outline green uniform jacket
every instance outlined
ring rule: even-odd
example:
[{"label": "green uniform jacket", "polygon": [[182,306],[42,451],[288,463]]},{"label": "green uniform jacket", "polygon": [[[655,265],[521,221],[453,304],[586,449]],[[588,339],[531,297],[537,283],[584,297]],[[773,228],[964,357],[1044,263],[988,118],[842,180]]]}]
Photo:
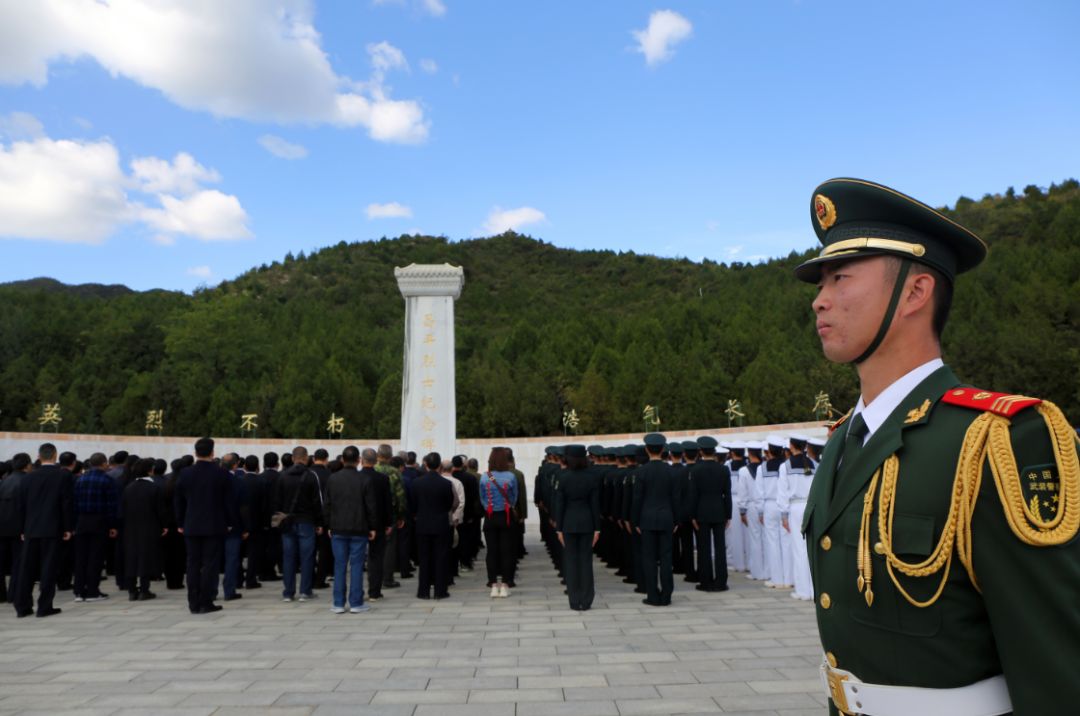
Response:
[{"label": "green uniform jacket", "polygon": [[384,463],[380,463],[375,466],[375,470],[386,475],[390,484],[392,503],[392,509],[395,521],[400,521],[406,518],[408,510],[407,499],[403,481],[400,471],[395,468],[391,465]]},{"label": "green uniform jacket", "polygon": [[[948,516],[954,477],[966,430],[982,411],[940,401],[946,392],[960,384],[949,367],[941,367],[917,386],[868,440],[854,463],[845,466],[842,479],[837,480],[837,465],[849,424],[841,425],[826,446],[808,500],[803,525],[816,595],[816,610],[821,640],[830,661],[867,683],[936,688],[961,687],[1004,672],[1015,714],[1026,716],[1075,712],[1080,700],[1080,544],[1075,537],[1061,546],[1030,546],[1019,539],[1010,528],[989,467],[985,466],[971,521],[973,571],[982,593],[972,584],[954,549],[949,578],[938,601],[923,609],[910,604],[897,589],[886,570],[885,557],[878,553],[878,501],[875,495],[869,533],[873,598],[870,606],[858,588],[857,551],[865,496],[874,474],[893,453],[899,458],[892,536],[893,552],[910,564],[924,561],[938,543]],[[1046,425],[1036,409],[1028,408],[1011,417],[1010,440],[1022,483],[1049,469],[1055,481],[1059,478]],[[929,576],[911,578],[895,570],[896,579],[915,600],[928,601],[938,588],[944,570]]]},{"label": "green uniform jacket", "polygon": [[563,472],[556,495],[555,518],[559,532],[575,534],[596,532],[600,530],[600,482],[595,472],[590,468],[579,470],[567,470]]},{"label": "green uniform jacket", "polygon": [[671,466],[660,460],[651,460],[637,469],[633,492],[632,519],[634,526],[645,530],[672,531],[680,515],[680,503],[681,491],[677,481],[679,477]]}]

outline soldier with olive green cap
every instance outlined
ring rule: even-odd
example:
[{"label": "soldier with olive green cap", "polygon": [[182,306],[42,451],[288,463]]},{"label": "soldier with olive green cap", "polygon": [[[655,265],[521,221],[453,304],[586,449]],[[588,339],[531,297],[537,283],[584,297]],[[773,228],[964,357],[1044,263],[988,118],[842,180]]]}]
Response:
[{"label": "soldier with olive green cap", "polygon": [[1072,712],[1080,702],[1080,612],[1077,595],[1080,591],[1080,473],[1076,435],[1059,409],[1048,401],[968,387],[941,360],[940,338],[949,311],[955,275],[975,267],[988,253],[977,235],[926,205],[887,187],[857,179],[835,179],[818,186],[811,199],[811,220],[824,247],[820,255],[796,268],[796,277],[819,286],[813,306],[824,353],[831,361],[855,364],[862,396],[826,443],[808,499],[803,524],[816,597],[816,612],[824,653],[822,681],[831,698],[831,711],[878,716],[985,716],[1008,713],[1026,716]]}]

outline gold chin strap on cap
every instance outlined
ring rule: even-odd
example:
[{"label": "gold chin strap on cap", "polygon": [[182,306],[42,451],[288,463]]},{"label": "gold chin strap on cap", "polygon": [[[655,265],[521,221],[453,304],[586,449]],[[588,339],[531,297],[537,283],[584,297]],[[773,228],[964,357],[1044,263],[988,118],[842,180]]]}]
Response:
[{"label": "gold chin strap on cap", "polygon": [[[926,560],[915,564],[903,561],[893,551],[893,527],[899,459],[894,453],[875,474],[865,497],[857,552],[858,590],[864,594],[867,604],[872,605],[872,557],[869,550],[871,517],[874,510],[874,494],[880,479],[881,488],[877,501],[880,548],[874,549],[885,557],[888,575],[897,589],[911,605],[928,608],[938,600],[950,575],[954,548],[973,585],[979,589],[972,561],[973,549],[971,523],[983,473],[983,467],[988,461],[1007,522],[1015,536],[1026,544],[1041,547],[1061,545],[1071,540],[1080,529],[1080,466],[1077,449],[1080,440],[1060,409],[1052,403],[1044,401],[1036,407],[1048,428],[1059,476],[1058,507],[1054,518],[1046,520],[1025,501],[1009,435],[1010,419],[988,412],[981,414],[967,430],[955,474],[951,502],[944,529],[934,550]],[[927,577],[942,572],[940,583],[935,593],[925,601],[916,600],[901,586],[894,569],[910,577]]]}]

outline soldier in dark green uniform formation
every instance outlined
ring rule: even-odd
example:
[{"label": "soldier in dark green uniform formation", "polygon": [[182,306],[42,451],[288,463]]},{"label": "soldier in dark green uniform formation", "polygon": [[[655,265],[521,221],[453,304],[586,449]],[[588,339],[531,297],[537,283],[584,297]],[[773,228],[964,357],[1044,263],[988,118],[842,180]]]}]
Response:
[{"label": "soldier in dark green uniform formation", "polygon": [[697,440],[701,456],[691,469],[692,500],[686,511],[691,515],[692,525],[696,531],[698,554],[698,590],[709,592],[727,591],[727,553],[725,533],[732,516],[731,479],[728,467],[719,461],[716,454],[718,443],[714,438],[705,436]]},{"label": "soldier in dark green uniform formation", "polygon": [[567,468],[561,473],[555,496],[555,519],[557,526],[559,543],[563,546],[563,570],[570,607],[575,610],[586,611],[591,607],[595,595],[592,558],[592,549],[600,537],[600,485],[596,474],[589,465],[586,448],[582,445],[567,445],[564,450]]},{"label": "soldier in dark green uniform formation", "polygon": [[680,512],[680,493],[673,468],[661,459],[666,439],[661,433],[649,433],[644,438],[647,462],[639,467],[635,473],[632,522],[640,539],[641,560],[646,597],[642,602],[652,606],[669,606],[673,589],[672,540],[677,524],[676,520]]},{"label": "soldier in dark green uniform formation", "polygon": [[1047,401],[968,387],[941,361],[940,336],[946,322],[955,275],[976,267],[988,250],[979,237],[933,209],[892,189],[858,179],[835,179],[818,186],[811,201],[812,222],[825,249],[795,270],[798,278],[819,285],[813,307],[825,356],[835,362],[855,364],[862,396],[825,445],[803,521],[817,601],[817,618],[824,651],[823,680],[832,701],[831,711],[878,716],[985,716],[1012,712],[1020,716],[1078,713],[1080,704],[1080,546],[1080,474],[1076,434],[1058,408]]},{"label": "soldier in dark green uniform formation", "polygon": [[698,570],[695,564],[695,531],[692,525],[693,509],[697,499],[694,490],[692,471],[698,460],[699,447],[696,440],[687,440],[680,443],[683,459],[683,469],[677,480],[682,508],[677,518],[679,526],[673,541],[678,546],[677,550],[679,562],[675,561],[675,573],[682,573],[686,582],[695,583],[699,581]]}]

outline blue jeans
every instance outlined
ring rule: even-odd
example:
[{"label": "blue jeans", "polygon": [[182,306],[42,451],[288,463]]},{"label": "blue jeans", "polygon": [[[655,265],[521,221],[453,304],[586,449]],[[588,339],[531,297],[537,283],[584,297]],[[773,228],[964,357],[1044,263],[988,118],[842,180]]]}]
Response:
[{"label": "blue jeans", "polygon": [[240,562],[242,539],[241,534],[229,533],[224,540],[224,572],[222,584],[225,597],[232,597],[236,592],[240,567]]},{"label": "blue jeans", "polygon": [[341,536],[334,534],[332,540],[334,563],[333,607],[344,607],[346,594],[346,566],[349,572],[348,596],[350,609],[362,606],[364,601],[363,578],[368,542],[367,536]]},{"label": "blue jeans", "polygon": [[297,522],[282,531],[283,561],[283,597],[294,597],[296,590],[296,571],[298,557],[301,571],[300,594],[310,596],[312,592],[314,569],[314,559],[316,539],[314,524]]}]

